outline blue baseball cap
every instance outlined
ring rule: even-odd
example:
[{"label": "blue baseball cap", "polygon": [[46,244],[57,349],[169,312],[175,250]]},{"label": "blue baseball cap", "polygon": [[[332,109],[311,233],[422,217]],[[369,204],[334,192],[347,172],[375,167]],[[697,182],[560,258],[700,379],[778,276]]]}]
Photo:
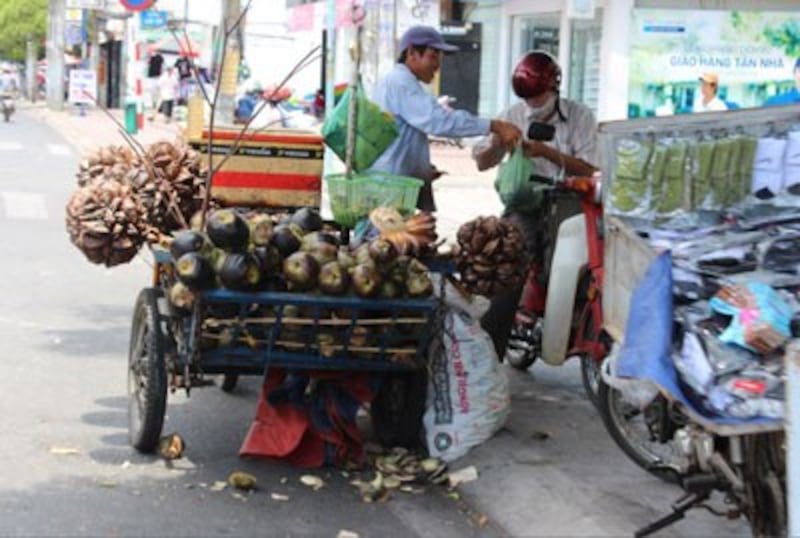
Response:
[{"label": "blue baseball cap", "polygon": [[439,32],[434,28],[429,26],[417,25],[407,29],[401,38],[400,45],[400,50],[405,51],[411,46],[424,46],[445,52],[454,52],[458,50],[457,46],[451,45],[446,43]]}]

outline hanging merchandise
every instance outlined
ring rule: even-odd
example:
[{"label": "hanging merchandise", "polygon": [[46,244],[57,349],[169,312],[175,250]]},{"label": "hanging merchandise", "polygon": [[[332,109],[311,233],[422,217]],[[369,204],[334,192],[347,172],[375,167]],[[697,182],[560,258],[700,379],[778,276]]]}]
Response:
[{"label": "hanging merchandise", "polygon": [[653,149],[650,142],[628,139],[623,139],[618,142],[616,149],[616,173],[612,184],[611,197],[613,205],[616,209],[624,213],[635,213],[647,204],[648,184],[646,173]]},{"label": "hanging merchandise", "polygon": [[758,142],[754,163],[752,192],[757,193],[761,192],[765,189],[772,195],[779,193],[783,187],[783,157],[786,146],[786,140],[775,138],[761,138]]},{"label": "hanging merchandise", "polygon": [[[356,97],[357,115],[353,153],[352,169],[358,173],[368,169],[392,143],[399,134],[393,117],[390,113],[382,111],[378,106],[367,98],[360,83],[355,91]],[[322,126],[322,133],[326,144],[341,160],[346,161],[350,102],[353,92],[352,88],[348,88]]]},{"label": "hanging merchandise", "polygon": [[696,208],[705,208],[711,205],[711,170],[714,152],[715,144],[713,140],[704,139],[698,142],[693,148],[691,153],[692,165],[694,173],[692,184],[692,205]]},{"label": "hanging merchandise", "polygon": [[784,157],[784,183],[785,187],[791,194],[800,195],[800,131],[796,131],[788,133]]},{"label": "hanging merchandise", "polygon": [[[684,199],[684,179],[686,175],[687,155],[689,145],[686,140],[677,139],[665,141],[666,150],[663,155],[663,166],[658,177],[659,169],[653,169],[653,194],[654,208],[659,215],[670,215],[682,208]],[[657,147],[655,160],[659,159],[660,153]]]}]

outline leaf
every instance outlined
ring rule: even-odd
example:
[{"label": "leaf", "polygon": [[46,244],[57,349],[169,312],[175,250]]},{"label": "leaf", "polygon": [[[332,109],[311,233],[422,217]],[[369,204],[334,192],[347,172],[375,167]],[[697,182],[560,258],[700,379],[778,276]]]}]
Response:
[{"label": "leaf", "polygon": [[304,475],[300,477],[300,481],[302,484],[312,488],[315,491],[317,491],[325,486],[324,481],[320,478],[316,476],[312,475]]}]

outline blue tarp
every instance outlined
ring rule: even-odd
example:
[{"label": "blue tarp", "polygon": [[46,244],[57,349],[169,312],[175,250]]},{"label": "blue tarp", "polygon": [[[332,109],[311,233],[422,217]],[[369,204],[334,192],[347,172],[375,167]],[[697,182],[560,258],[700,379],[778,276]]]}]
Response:
[{"label": "blue tarp", "polygon": [[653,383],[689,409],[715,423],[722,425],[757,424],[774,423],[779,421],[764,418],[740,419],[711,414],[708,410],[697,407],[685,394],[678,380],[678,374],[672,358],[673,303],[672,298],[672,259],[669,252],[664,252],[653,261],[632,296],[629,316],[627,322],[624,342],[616,364],[618,377],[642,379]]}]

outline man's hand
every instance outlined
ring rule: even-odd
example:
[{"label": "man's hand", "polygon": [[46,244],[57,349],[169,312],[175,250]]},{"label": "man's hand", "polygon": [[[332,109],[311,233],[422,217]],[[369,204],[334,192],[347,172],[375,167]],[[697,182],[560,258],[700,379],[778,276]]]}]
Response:
[{"label": "man's hand", "polygon": [[501,120],[492,120],[490,126],[490,131],[499,137],[500,142],[506,149],[510,150],[522,139],[522,133],[520,129],[511,123]]},{"label": "man's hand", "polygon": [[545,145],[543,143],[536,141],[522,141],[523,154],[529,158],[534,158],[543,156],[543,149]]}]

